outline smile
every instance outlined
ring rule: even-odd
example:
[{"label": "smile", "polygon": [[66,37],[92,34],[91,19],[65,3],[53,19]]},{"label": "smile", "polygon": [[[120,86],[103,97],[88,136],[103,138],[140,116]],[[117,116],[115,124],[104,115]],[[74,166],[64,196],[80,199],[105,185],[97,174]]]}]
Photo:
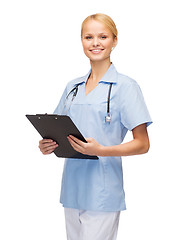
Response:
[{"label": "smile", "polygon": [[105,49],[94,49],[90,50],[92,53],[96,54],[100,53]]}]

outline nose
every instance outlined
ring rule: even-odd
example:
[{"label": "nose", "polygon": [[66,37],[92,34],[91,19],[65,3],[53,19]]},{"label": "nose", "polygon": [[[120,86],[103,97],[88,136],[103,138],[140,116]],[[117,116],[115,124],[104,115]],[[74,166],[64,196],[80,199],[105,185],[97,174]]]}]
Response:
[{"label": "nose", "polygon": [[94,37],[93,42],[93,46],[95,47],[100,45],[100,43],[98,37]]}]

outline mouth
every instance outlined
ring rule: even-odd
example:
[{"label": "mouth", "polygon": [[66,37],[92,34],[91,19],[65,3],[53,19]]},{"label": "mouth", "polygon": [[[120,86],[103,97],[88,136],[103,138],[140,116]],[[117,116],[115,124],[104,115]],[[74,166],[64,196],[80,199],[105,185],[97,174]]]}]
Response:
[{"label": "mouth", "polygon": [[89,51],[95,54],[98,54],[102,52],[104,49],[92,49]]}]

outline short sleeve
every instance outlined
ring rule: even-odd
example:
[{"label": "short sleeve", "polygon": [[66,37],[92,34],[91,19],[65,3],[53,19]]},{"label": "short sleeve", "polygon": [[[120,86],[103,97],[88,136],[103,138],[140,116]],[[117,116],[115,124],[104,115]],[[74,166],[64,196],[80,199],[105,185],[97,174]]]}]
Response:
[{"label": "short sleeve", "polygon": [[54,114],[62,115],[64,109],[67,93],[67,86],[64,91],[58,104],[56,108],[53,113]]},{"label": "short sleeve", "polygon": [[142,92],[138,84],[134,81],[130,81],[124,88],[122,92],[121,109],[121,121],[124,126],[130,131],[134,128],[144,123],[148,126],[152,123],[152,121],[145,102]]}]

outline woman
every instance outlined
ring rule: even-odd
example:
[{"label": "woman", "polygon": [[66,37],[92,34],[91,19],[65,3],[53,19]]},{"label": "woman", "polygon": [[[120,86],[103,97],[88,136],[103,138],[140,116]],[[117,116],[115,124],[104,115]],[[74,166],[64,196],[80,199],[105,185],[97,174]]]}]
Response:
[{"label": "woman", "polygon": [[[66,159],[63,174],[60,202],[64,205],[65,210],[67,236],[67,240],[116,240],[120,211],[126,210],[125,201],[125,196],[123,188],[123,180],[121,156],[126,156],[146,153],[149,149],[149,140],[147,132],[147,126],[152,122],[139,87],[135,80],[117,72],[110,59],[111,52],[117,43],[117,30],[114,22],[109,16],[102,14],[96,14],[88,17],[83,21],[81,31],[81,39],[84,52],[90,61],[91,69],[86,76],[69,81],[54,114],[60,114],[69,115],[86,139],[87,144],[70,135],[68,139],[73,148],[78,152],[89,155],[97,155],[100,160],[78,159]],[[39,142],[39,148],[43,154],[51,154],[58,145],[50,139],[44,139]],[[128,130],[132,130],[133,140],[127,143],[121,144]],[[72,90],[77,85],[77,94],[75,95]]]}]

